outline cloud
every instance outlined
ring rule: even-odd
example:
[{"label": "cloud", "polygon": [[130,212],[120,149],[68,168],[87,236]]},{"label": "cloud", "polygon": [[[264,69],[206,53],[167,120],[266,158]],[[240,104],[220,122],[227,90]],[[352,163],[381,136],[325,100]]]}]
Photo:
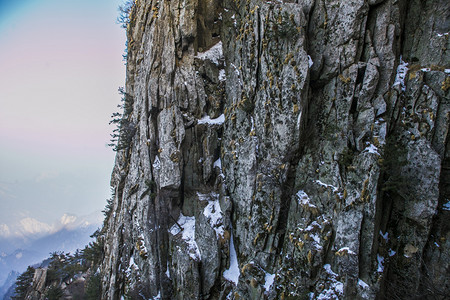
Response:
[{"label": "cloud", "polygon": [[0,197],[3,197],[12,199],[16,199],[17,197],[11,193],[11,188],[10,190],[9,184],[4,183],[0,182]]},{"label": "cloud", "polygon": [[41,172],[36,178],[35,181],[38,183],[43,181],[46,180],[55,178],[59,176],[59,172],[55,171],[43,171],[45,172]]},{"label": "cloud", "polygon": [[77,217],[73,215],[64,214],[61,218],[60,221],[62,225],[68,225],[74,223],[77,219]]},{"label": "cloud", "polygon": [[54,231],[54,227],[46,223],[42,222],[39,221],[33,218],[28,217],[20,220],[19,228],[18,228],[21,233],[26,235],[33,234],[31,235],[38,234],[43,234],[50,233]]},{"label": "cloud", "polygon": [[12,234],[11,233],[9,226],[5,224],[0,224],[0,236],[3,237],[8,237]]}]

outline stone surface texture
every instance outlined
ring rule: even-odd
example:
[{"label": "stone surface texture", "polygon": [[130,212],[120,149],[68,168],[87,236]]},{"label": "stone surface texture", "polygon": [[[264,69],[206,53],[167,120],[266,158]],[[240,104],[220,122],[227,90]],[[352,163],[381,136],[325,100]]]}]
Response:
[{"label": "stone surface texture", "polygon": [[118,151],[111,181],[115,194],[112,210],[102,231],[105,242],[105,255],[101,269],[104,299],[234,299],[443,299],[450,294],[450,146],[449,129],[450,117],[449,2],[444,0],[347,0],[272,0],[135,0],[127,30],[128,46],[126,92],[131,96],[132,112],[126,117],[134,129],[128,146]]}]

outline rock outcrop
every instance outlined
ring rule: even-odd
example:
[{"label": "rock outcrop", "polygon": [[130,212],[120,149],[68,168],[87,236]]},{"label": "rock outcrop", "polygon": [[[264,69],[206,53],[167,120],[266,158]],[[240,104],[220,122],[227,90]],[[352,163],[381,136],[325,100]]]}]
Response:
[{"label": "rock outcrop", "polygon": [[449,136],[450,110],[449,20],[450,2],[442,0],[263,1],[255,0],[136,0],[132,8],[127,31],[128,43],[125,123],[111,181],[115,197],[103,231],[105,256],[101,268],[104,299],[150,299],[380,299],[443,298],[449,294],[450,140]]}]

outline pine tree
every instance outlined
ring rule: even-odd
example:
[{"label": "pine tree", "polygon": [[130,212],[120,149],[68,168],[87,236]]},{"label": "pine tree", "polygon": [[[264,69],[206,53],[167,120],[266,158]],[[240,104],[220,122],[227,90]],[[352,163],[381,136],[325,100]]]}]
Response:
[{"label": "pine tree", "polygon": [[52,285],[47,291],[45,294],[47,299],[50,300],[58,300],[63,296],[63,292],[60,286],[58,285],[59,286]]},{"label": "pine tree", "polygon": [[89,300],[94,300],[101,299],[101,279],[99,274],[95,274],[91,276],[90,275],[86,288],[86,298]]},{"label": "pine tree", "polygon": [[15,296],[11,298],[18,300],[21,299],[25,299],[26,295],[30,291],[35,271],[36,270],[32,267],[28,266],[27,270],[18,277],[16,281]]}]

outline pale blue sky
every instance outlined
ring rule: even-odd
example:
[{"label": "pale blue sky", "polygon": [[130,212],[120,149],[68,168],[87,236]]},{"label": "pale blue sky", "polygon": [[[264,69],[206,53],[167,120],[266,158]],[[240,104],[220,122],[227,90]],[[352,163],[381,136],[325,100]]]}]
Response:
[{"label": "pale blue sky", "polygon": [[109,181],[114,159],[114,152],[107,145],[112,128],[108,124],[111,113],[117,110],[116,106],[121,101],[116,88],[124,85],[125,69],[122,59],[126,33],[116,22],[120,0],[0,0],[0,224],[12,226],[22,218],[29,217],[51,224],[65,213],[84,215],[103,208],[109,195]]}]

